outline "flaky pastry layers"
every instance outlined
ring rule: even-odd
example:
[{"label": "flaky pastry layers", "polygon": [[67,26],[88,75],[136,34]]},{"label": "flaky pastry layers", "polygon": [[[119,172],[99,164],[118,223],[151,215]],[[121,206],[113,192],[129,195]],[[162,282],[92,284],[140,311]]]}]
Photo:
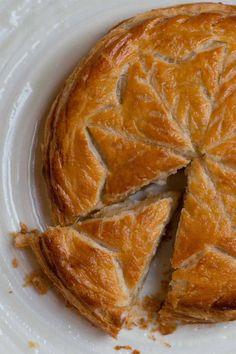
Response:
[{"label": "flaky pastry layers", "polygon": [[[120,201],[152,182],[166,180],[167,176],[188,165],[188,187],[178,229],[173,259],[174,271],[166,303],[160,314],[162,321],[203,322],[212,322],[235,319],[236,289],[235,261],[236,195],[236,7],[221,4],[201,3],[154,10],[134,17],[123,22],[114,28],[96,44],[87,57],[82,60],[66,82],[53,105],[46,124],[43,154],[44,173],[49,193],[54,220],[63,226],[74,223],[77,219],[103,207]],[[32,244],[42,266],[60,290],[83,314],[113,335],[117,333],[139,285],[153,250],[162,228],[169,218],[170,209],[160,221],[158,211],[148,220],[149,227],[144,230],[146,224],[139,224],[137,211],[132,210],[132,219],[139,231],[128,223],[127,231],[117,232],[122,223],[110,221],[105,215],[75,224],[74,228],[52,228],[39,237],[35,237]],[[150,238],[150,244],[143,242],[143,233]],[[161,196],[159,201],[153,204],[157,206],[163,201]]]},{"label": "flaky pastry layers", "polygon": [[150,262],[155,252],[166,225],[169,221],[177,205],[178,193],[174,191],[154,197],[150,197],[140,202],[127,203],[105,208],[92,218],[79,222],[73,227],[52,227],[42,234],[36,233],[30,237],[30,244],[42,268],[65,299],[75,307],[92,322],[112,335],[116,336],[126,319],[130,308],[135,300],[149,267]]},{"label": "flaky pastry layers", "polygon": [[216,322],[236,319],[236,216],[235,212],[236,194],[236,171],[221,163],[207,158],[194,159],[188,171],[188,189],[177,232],[172,263],[174,270],[170,287],[165,304],[160,313],[161,321],[166,327],[174,322],[179,323]]}]

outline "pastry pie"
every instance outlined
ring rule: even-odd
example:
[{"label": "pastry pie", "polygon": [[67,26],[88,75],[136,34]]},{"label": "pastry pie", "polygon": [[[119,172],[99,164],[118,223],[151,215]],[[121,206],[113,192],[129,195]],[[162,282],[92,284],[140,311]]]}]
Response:
[{"label": "pastry pie", "polygon": [[161,321],[168,323],[216,322],[236,319],[236,95],[236,7],[221,4],[201,3],[154,10],[136,16],[121,23],[104,36],[80,63],[65,83],[54,104],[47,120],[43,150],[43,170],[48,189],[54,221],[60,225],[32,238],[31,245],[42,267],[62,294],[86,317],[112,335],[116,337],[136,296],[160,237],[175,208],[177,197],[176,193],[170,192],[136,203],[123,202],[127,197],[153,182],[165,183],[167,177],[187,166],[188,185],[178,227],[172,263],[174,270],[166,301],[160,313]]}]

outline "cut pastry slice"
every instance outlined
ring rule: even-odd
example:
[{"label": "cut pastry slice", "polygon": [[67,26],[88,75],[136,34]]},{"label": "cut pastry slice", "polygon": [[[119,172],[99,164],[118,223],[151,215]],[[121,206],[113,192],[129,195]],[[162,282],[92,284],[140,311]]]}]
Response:
[{"label": "cut pastry slice", "polygon": [[118,333],[126,319],[130,308],[135,300],[149,267],[150,262],[155,252],[166,225],[170,219],[177,205],[178,193],[174,192],[169,192],[137,202],[128,202],[105,208],[92,218],[80,222],[73,227],[51,227],[43,234],[35,233],[30,239],[30,244],[43,270],[66,300],[78,309],[80,313],[96,325],[115,337]]},{"label": "cut pastry slice", "polygon": [[[229,170],[208,159],[196,159],[189,168],[188,181],[188,189],[177,232],[175,247],[172,262],[174,269],[166,302],[160,313],[162,323],[166,324],[176,321],[191,323],[198,322],[215,322],[236,319],[236,278],[235,274],[236,266],[236,234],[234,224],[234,212],[229,213],[229,199],[230,187],[222,183],[222,174],[229,174]],[[235,174],[231,173],[233,179]]]}]

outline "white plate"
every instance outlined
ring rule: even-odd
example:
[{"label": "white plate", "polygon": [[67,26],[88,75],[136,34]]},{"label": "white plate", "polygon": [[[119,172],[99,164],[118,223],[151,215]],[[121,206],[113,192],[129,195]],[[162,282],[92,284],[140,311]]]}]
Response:
[{"label": "white plate", "polygon": [[[117,342],[102,333],[72,311],[65,307],[60,297],[52,291],[41,297],[31,288],[23,288],[24,276],[35,268],[33,257],[29,252],[21,252],[13,249],[8,232],[18,229],[19,221],[23,221],[32,227],[43,228],[51,221],[46,219],[47,209],[44,187],[42,183],[37,148],[37,142],[43,117],[59,86],[80,58],[106,30],[122,19],[141,11],[155,7],[172,5],[179,1],[127,0],[2,0],[0,4],[0,137],[0,198],[1,202],[0,213],[0,350],[0,354],[38,353],[43,354],[85,354],[89,353],[110,354],[115,353],[114,346],[128,344],[146,354],[170,353],[177,354],[236,354],[236,343],[235,339],[236,323],[222,324],[211,326],[188,326],[180,328],[172,335],[164,337],[158,334],[156,342],[149,341],[147,332],[138,329],[131,331],[122,330]],[[166,261],[162,246],[157,255],[163,267],[154,262],[147,281],[147,290],[154,289]],[[29,349],[27,345],[29,340],[39,343],[39,349]],[[21,265],[16,269],[12,268],[11,261],[15,256]],[[171,348],[165,346],[164,342],[171,343]],[[129,352],[120,350],[120,354]]]}]

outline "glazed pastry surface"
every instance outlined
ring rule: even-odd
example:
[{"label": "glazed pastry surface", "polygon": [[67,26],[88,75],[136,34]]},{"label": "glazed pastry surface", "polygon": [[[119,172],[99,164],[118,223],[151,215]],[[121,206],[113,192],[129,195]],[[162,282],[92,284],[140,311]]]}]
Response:
[{"label": "glazed pastry surface", "polygon": [[[236,7],[221,4],[201,3],[154,10],[124,21],[115,27],[97,43],[88,55],[80,62],[66,82],[57,97],[47,119],[43,151],[44,174],[48,189],[54,221],[62,227],[51,228],[33,239],[32,246],[44,270],[67,299],[77,307],[82,314],[114,336],[118,333],[145,274],[160,237],[173,212],[177,197],[173,194],[158,197],[156,201],[147,201],[141,206],[124,206],[127,210],[111,216],[112,204],[123,201],[132,194],[153,182],[164,182],[168,176],[187,166],[188,186],[177,232],[172,262],[174,270],[166,302],[160,313],[163,322],[215,322],[236,319],[236,278],[235,274],[236,236],[236,24]],[[92,213],[105,207],[104,212]]]},{"label": "glazed pastry surface", "polygon": [[43,270],[66,300],[74,306],[92,322],[115,337],[127,318],[129,310],[136,298],[138,291],[141,286],[166,225],[169,221],[177,205],[178,192],[170,192],[154,197],[150,197],[143,201],[128,204],[116,205],[116,208],[106,208],[92,218],[80,222],[73,227],[51,227],[42,234],[36,233],[30,239],[31,246]]},{"label": "glazed pastry surface", "polygon": [[66,82],[51,110],[45,130],[44,153],[44,172],[50,196],[55,221],[63,225],[72,223],[79,217],[101,207],[121,200],[153,181],[164,179],[189,163],[193,157],[206,154],[229,164],[235,164],[235,117],[234,113],[235,63],[236,48],[235,39],[235,7],[218,4],[195,4],[155,10],[137,16],[125,21],[113,29],[97,43],[88,56],[82,60]]}]

